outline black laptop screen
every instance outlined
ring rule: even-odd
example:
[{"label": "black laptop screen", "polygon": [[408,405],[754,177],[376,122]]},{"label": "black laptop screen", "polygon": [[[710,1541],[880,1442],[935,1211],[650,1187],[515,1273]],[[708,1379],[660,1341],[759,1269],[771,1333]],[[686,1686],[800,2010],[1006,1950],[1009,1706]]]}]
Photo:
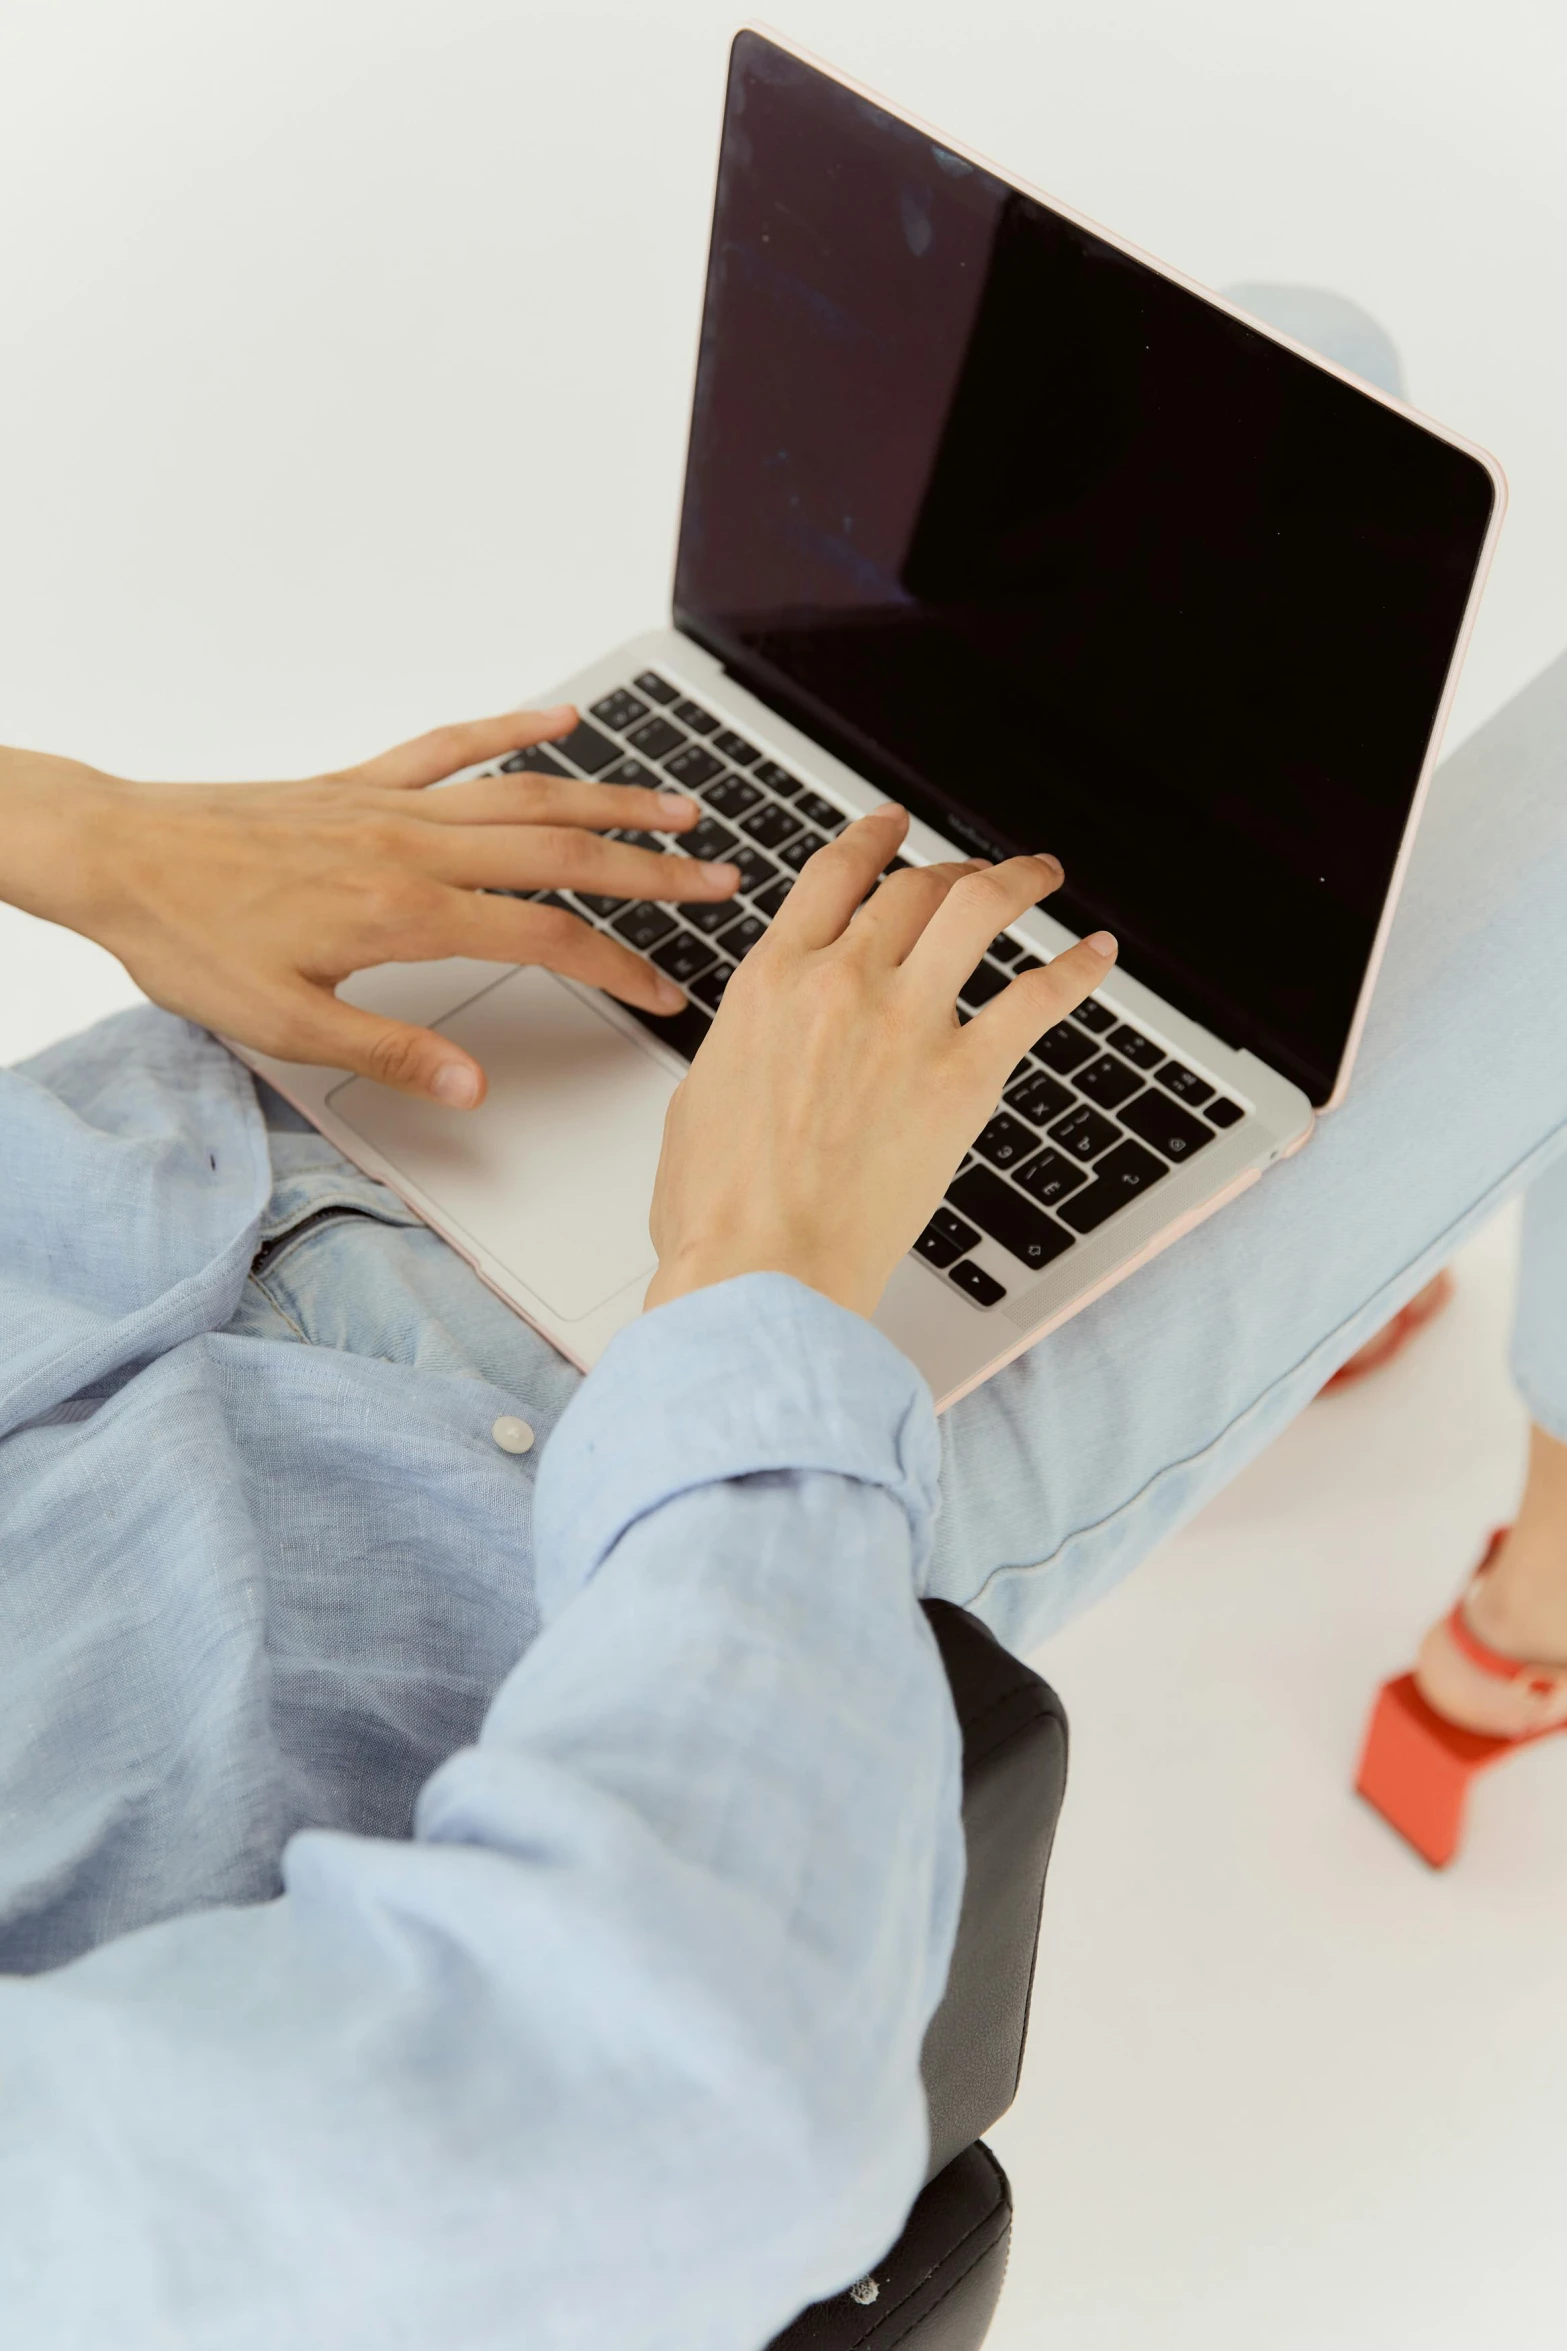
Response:
[{"label": "black laptop screen", "polygon": [[751,33],[733,49],[676,579],[675,619],[787,716],[947,833],[989,854],[1051,848],[1067,866],[1062,919],[1116,930],[1125,966],[1232,1043],[1255,1049],[1321,1101],[1332,1090],[1489,522],[1494,486],[1480,462],[989,175]]}]

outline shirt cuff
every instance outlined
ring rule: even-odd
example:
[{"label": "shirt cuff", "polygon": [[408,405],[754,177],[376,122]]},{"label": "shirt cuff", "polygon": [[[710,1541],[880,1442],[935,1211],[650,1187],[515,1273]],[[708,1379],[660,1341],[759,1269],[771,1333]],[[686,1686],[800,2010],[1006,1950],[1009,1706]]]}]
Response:
[{"label": "shirt cuff", "polygon": [[881,1486],[898,1499],[909,1517],[916,1583],[923,1584],[938,1493],[940,1444],[930,1389],[907,1358],[870,1323],[785,1274],[755,1272],[705,1288],[659,1307],[619,1333],[558,1422],[541,1464],[535,1498],[535,1550],[539,1597],[546,1622],[587,1582],[630,1525],[683,1492],[726,1480],[767,1473],[819,1472]]}]

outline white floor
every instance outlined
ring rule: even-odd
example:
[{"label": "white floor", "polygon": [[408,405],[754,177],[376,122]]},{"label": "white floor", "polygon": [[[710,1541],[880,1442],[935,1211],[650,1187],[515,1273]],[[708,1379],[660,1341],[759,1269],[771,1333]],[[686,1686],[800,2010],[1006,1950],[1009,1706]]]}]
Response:
[{"label": "white floor", "polygon": [[992,2142],[1011,2173],[1018,2210],[1013,2261],[993,2351],[1405,2351],[1472,2351],[1477,2343],[1556,2351],[1564,2340],[1562,2083],[1567,2079],[1567,1740],[1504,1766],[1476,1792],[1466,1853],[1445,1876],[1429,1873],[1349,1791],[1363,1715],[1379,1678],[1405,1667],[1422,1624],[1450,1601],[1486,1529],[1509,1510],[1521,1464],[1523,1417],[1504,1376],[1516,1220],[1504,1216],[1464,1252],[1456,1306],[1400,1362],[1360,1389],[1317,1403],[1204,1515],[1035,1660],[1067,1699],[1074,1732],[1072,1780],[1049,1890],[1025,2086]]},{"label": "white floor", "polygon": [[[262,12],[196,0],[52,0],[0,24],[0,733],[145,775],[296,774],[363,754],[435,721],[512,702],[664,611],[730,0],[278,0]],[[1468,1854],[1447,1878],[1429,1876],[1347,1792],[1364,1709],[1512,1496],[1521,1430],[1502,1372],[1510,1233],[1500,1226],[1467,1253],[1455,1312],[1372,1388],[1313,1408],[1241,1483],[1044,1659],[1074,1717],[1075,1770],[1050,1891],[1027,2082],[997,2140],[1018,2194],[1017,2247],[993,2351],[1555,2351],[1567,2338],[1561,2255],[1567,2184],[1567,1742],[1516,1762],[1479,1793]],[[775,0],[798,37],[1210,283],[1273,277],[1336,285],[1380,314],[1402,345],[1419,400],[1502,455],[1515,500],[1454,724],[1463,733],[1567,643],[1567,309],[1557,297],[1567,218],[1560,132],[1567,18],[1545,0],[1075,0]],[[135,994],[99,951],[0,908],[0,1063]]]}]

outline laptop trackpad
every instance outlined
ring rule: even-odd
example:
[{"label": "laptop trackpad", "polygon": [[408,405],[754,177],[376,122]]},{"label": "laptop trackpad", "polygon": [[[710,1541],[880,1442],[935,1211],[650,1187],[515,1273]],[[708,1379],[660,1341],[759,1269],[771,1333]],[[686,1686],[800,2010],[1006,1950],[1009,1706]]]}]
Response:
[{"label": "laptop trackpad", "polygon": [[646,1227],[666,1108],[678,1077],[592,1006],[545,972],[530,967],[509,975],[433,1025],[479,1060],[489,1075],[485,1105],[471,1113],[450,1112],[355,1077],[327,1097],[331,1111],[430,1199],[440,1225],[474,1241],[563,1321],[574,1321],[602,1306],[630,1284],[650,1277],[656,1261]]}]

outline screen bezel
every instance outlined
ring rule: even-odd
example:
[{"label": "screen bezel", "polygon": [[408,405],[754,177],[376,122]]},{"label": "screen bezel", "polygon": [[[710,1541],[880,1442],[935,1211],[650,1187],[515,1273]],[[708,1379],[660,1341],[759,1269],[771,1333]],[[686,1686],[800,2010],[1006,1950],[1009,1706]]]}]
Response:
[{"label": "screen bezel", "polygon": [[[1416,425],[1481,466],[1491,483],[1491,510],[1375,934],[1373,938],[1339,1064],[1325,1094],[1304,1079],[1287,1040],[1278,1040],[1276,1067],[1304,1090],[1318,1111],[1332,1110],[1343,1100],[1357,1054],[1377,975],[1507,505],[1507,482],[1501,466],[1488,450],[1353,374],[1155,256],[825,61],[764,23],[751,21],[739,28],[729,48],[724,83],[726,101],[740,40],[759,39],[1030,199],[1115,249],[1134,263],[1166,279],[1350,388]],[[792,693],[789,682],[751,652],[673,599],[672,624],[714,656],[748,690],[874,786],[894,796],[907,797],[906,783],[888,766],[882,770],[857,734],[834,734],[819,708]],[[717,172],[706,270],[700,352],[717,219]],[[925,819],[935,830],[960,838],[937,814]],[[688,450],[688,472],[697,419],[694,387]],[[1215,1036],[1220,1034],[1189,1008],[1182,1008]],[[1266,1043],[1253,1049],[1269,1060]]]}]

